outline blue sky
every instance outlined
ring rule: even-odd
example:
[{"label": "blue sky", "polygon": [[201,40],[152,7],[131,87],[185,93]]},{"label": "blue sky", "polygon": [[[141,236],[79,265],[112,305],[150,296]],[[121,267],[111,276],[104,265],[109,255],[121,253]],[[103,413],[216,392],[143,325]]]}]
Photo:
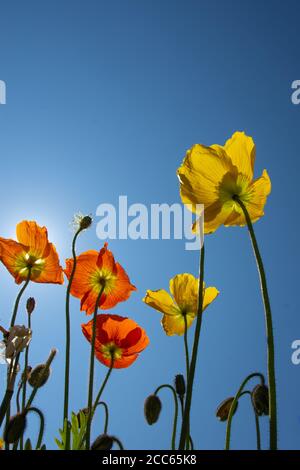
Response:
[{"label": "blue sky", "polygon": [[[16,222],[30,218],[47,226],[50,239],[56,244],[62,263],[70,254],[71,232],[68,224],[77,210],[94,214],[97,207],[102,202],[116,204],[119,195],[128,195],[128,203],[180,203],[176,171],[187,149],[194,143],[221,144],[238,129],[253,137],[257,146],[256,177],[267,167],[273,186],[266,208],[266,216],[255,225],[266,268],[274,317],[279,416],[279,446],[283,449],[300,449],[299,367],[291,363],[291,343],[300,337],[298,282],[298,231],[299,141],[300,107],[291,103],[291,83],[299,78],[299,1],[180,0],[44,1],[12,1],[1,4],[0,51],[0,78],[7,84],[7,104],[0,106],[1,203],[0,235],[13,238]],[[263,312],[255,264],[246,228],[221,229],[206,238],[206,283],[220,289],[220,296],[205,314],[200,346],[191,423],[196,447],[203,449],[222,449],[226,428],[213,416],[218,402],[235,392],[244,377],[255,370],[266,372],[266,351]],[[114,313],[132,317],[147,330],[151,344],[131,368],[114,372],[103,397],[109,404],[111,412],[110,431],[122,440],[126,448],[168,449],[171,436],[173,404],[166,391],[162,396],[163,410],[160,423],[148,428],[143,419],[143,400],[161,383],[172,381],[175,374],[184,370],[183,340],[179,337],[167,338],[160,325],[160,315],[141,302],[146,289],[168,288],[169,279],[179,272],[198,272],[198,253],[185,251],[183,240],[114,240],[109,245],[139,290],[127,302],[116,306]],[[61,422],[64,362],[64,308],[65,286],[30,285],[26,293],[36,297],[38,307],[33,315],[33,337],[30,355],[32,364],[42,363],[53,345],[59,350],[47,388],[41,390],[35,402],[46,412],[46,442],[49,448],[55,446],[53,439]],[[72,299],[72,363],[71,408],[76,411],[86,404],[89,345],[81,334],[80,323],[87,321],[76,299]],[[234,419],[232,445],[235,449],[255,447],[254,421],[249,403],[245,399]],[[2,265],[1,269],[0,324],[8,323],[17,288]],[[78,241],[78,252],[101,247],[95,226]],[[99,386],[106,370],[100,363],[96,365],[96,381]],[[102,432],[101,411],[94,425],[94,436]],[[267,446],[267,420],[262,418],[263,446]],[[18,321],[25,321],[23,304]],[[1,385],[3,389],[5,372],[3,367]]]}]

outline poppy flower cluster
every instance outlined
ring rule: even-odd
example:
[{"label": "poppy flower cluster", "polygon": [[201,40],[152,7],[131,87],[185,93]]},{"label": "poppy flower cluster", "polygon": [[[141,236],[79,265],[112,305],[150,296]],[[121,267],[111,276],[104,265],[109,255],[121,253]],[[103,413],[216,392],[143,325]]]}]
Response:
[{"label": "poppy flower cluster", "polygon": [[[0,342],[1,362],[7,363],[6,390],[0,408],[0,426],[5,422],[3,437],[0,441],[0,447],[28,450],[32,448],[31,438],[24,442],[24,436],[28,415],[33,412],[38,415],[41,423],[36,449],[45,449],[43,442],[44,418],[41,410],[31,406],[36,394],[47,382],[51,375],[51,365],[57,351],[53,348],[46,362],[30,367],[29,348],[34,338],[31,318],[36,306],[35,298],[28,298],[26,305],[28,325],[16,324],[21,297],[30,283],[63,285],[65,275],[67,283],[65,308],[66,334],[63,422],[59,438],[54,439],[59,448],[65,450],[110,450],[114,444],[123,449],[121,440],[108,434],[108,405],[101,398],[107,382],[113,370],[126,368],[132,365],[149,344],[149,339],[144,329],[132,319],[111,312],[119,303],[127,301],[136,289],[124,268],[115,259],[106,242],[99,251],[92,249],[76,255],[76,238],[92,224],[92,216],[79,214],[74,220],[75,232],[72,243],[72,257],[66,260],[65,269],[61,266],[55,246],[49,241],[46,227],[41,227],[34,221],[21,221],[16,228],[16,240],[0,237],[0,260],[21,288],[16,298],[10,323],[7,327],[0,326],[4,340]],[[277,411],[272,317],[265,272],[253,226],[264,214],[264,208],[271,189],[271,182],[266,169],[259,178],[254,179],[254,169],[256,149],[252,138],[237,131],[224,145],[194,145],[187,152],[177,172],[182,203],[188,205],[198,219],[204,216],[204,233],[211,234],[221,226],[247,226],[250,236],[258,268],[264,307],[267,340],[268,364],[268,384],[261,373],[252,373],[244,379],[236,394],[222,401],[216,412],[217,419],[226,423],[225,449],[230,449],[231,423],[234,415],[239,412],[238,403],[242,396],[250,396],[255,419],[258,450],[261,446],[260,439],[259,417],[268,415],[270,431],[270,449],[277,450]],[[168,337],[183,337],[183,350],[185,357],[185,373],[176,374],[174,384],[163,382],[145,401],[144,410],[147,423],[152,426],[158,421],[162,407],[159,393],[164,388],[172,392],[175,406],[171,443],[171,449],[192,450],[194,445],[191,415],[194,384],[202,323],[207,317],[202,313],[215,301],[219,294],[217,287],[206,286],[204,244],[200,245],[199,278],[186,272],[175,275],[169,282],[169,293],[166,289],[147,290],[142,302],[161,314],[161,326]],[[82,332],[90,346],[90,356],[87,407],[69,415],[71,339],[70,295],[80,300],[80,310],[90,317],[90,321],[81,325]],[[103,432],[91,443],[92,423],[96,408],[104,405],[106,418]],[[95,359],[105,366],[106,374],[96,396],[94,394],[94,379]],[[255,379],[261,381],[250,391],[244,390],[249,381]],[[14,391],[16,396],[16,414],[11,416]],[[181,417],[180,436],[177,440],[177,426]],[[193,227],[195,231],[201,226],[197,219]],[[203,213],[198,213],[199,204],[205,207]],[[18,385],[16,380],[19,370],[21,376]],[[193,346],[190,354],[190,333]],[[175,360],[172,366],[181,362]],[[180,404],[181,414],[177,413]]]}]

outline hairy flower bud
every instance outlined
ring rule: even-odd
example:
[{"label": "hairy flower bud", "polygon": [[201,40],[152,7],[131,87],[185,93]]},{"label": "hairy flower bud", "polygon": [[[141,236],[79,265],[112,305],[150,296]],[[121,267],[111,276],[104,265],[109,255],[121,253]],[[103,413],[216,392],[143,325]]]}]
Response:
[{"label": "hairy flower bud", "polygon": [[269,414],[269,391],[267,386],[259,384],[255,386],[251,394],[252,403],[255,410],[258,416],[267,415]]},{"label": "hairy flower bud", "polygon": [[[216,416],[221,422],[227,421],[229,414],[231,406],[234,400],[234,397],[230,397],[221,402],[216,411]],[[234,415],[236,411],[238,406],[238,402],[236,402],[236,403],[233,414]]]},{"label": "hairy flower bud", "polygon": [[181,374],[179,374],[175,376],[175,386],[176,392],[181,399],[183,399],[186,392],[185,380],[183,375]]},{"label": "hairy flower bud", "polygon": [[111,450],[113,445],[114,441],[112,437],[106,434],[101,434],[101,435],[97,437],[95,441],[93,442],[91,446],[91,450]]},{"label": "hairy flower bud", "polygon": [[28,378],[28,383],[34,388],[39,388],[46,384],[49,378],[51,371],[51,369],[45,364],[39,364],[34,368],[32,369]]},{"label": "hairy flower bud", "polygon": [[24,432],[26,428],[26,424],[27,422],[26,417],[26,413],[19,413],[10,418],[10,419],[4,433],[4,441],[9,444],[18,441]]},{"label": "hairy flower bud", "polygon": [[27,313],[30,315],[31,315],[35,308],[35,299],[33,297],[29,297],[26,304]]},{"label": "hairy flower bud", "polygon": [[144,404],[144,410],[145,418],[148,424],[151,425],[157,422],[158,421],[162,406],[161,401],[157,395],[153,394],[153,395],[148,396]]}]

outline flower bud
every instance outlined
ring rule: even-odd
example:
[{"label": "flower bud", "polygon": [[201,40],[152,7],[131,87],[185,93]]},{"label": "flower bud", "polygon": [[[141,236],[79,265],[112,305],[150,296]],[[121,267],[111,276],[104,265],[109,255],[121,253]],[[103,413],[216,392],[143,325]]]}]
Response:
[{"label": "flower bud", "polygon": [[92,223],[92,217],[88,215],[87,216],[83,216],[80,222],[80,227],[82,230],[86,229],[90,227]]},{"label": "flower bud", "polygon": [[265,385],[260,384],[255,386],[251,394],[252,403],[255,410],[258,416],[267,415],[269,414],[269,394],[268,387]]},{"label": "flower bud", "polygon": [[31,298],[28,298],[26,305],[26,307],[28,315],[31,315],[35,308],[35,299],[33,297],[29,297]]},{"label": "flower bud", "polygon": [[176,392],[181,399],[183,399],[186,391],[185,380],[183,375],[181,374],[179,374],[175,376],[175,386]]},{"label": "flower bud", "polygon": [[91,446],[91,450],[111,450],[113,445],[114,441],[112,437],[106,434],[101,434],[103,435],[98,436]]},{"label": "flower bud", "polygon": [[161,401],[157,395],[154,394],[149,396],[148,397],[145,401],[144,406],[144,410],[145,418],[148,424],[151,425],[157,422],[158,421],[162,406]]},{"label": "flower bud", "polygon": [[19,413],[10,418],[10,419],[4,433],[4,441],[9,444],[18,441],[24,432],[26,428],[26,424],[27,422],[26,417],[26,413]]},{"label": "flower bud", "polygon": [[[229,414],[231,406],[234,400],[234,397],[230,397],[221,402],[216,411],[216,416],[221,422],[227,421]],[[237,401],[234,409],[233,414],[234,415],[236,411],[238,406],[238,402]]]},{"label": "flower bud", "polygon": [[33,369],[32,369],[28,378],[28,383],[34,388],[39,388],[46,384],[49,378],[51,371],[51,369],[45,364],[39,364]]}]

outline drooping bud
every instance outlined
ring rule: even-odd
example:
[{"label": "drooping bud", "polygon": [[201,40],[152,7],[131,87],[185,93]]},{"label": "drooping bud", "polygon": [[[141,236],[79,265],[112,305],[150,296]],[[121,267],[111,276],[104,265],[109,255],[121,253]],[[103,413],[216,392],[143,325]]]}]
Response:
[{"label": "drooping bud", "polygon": [[18,441],[24,432],[26,428],[26,424],[27,422],[26,417],[26,413],[19,413],[10,418],[10,419],[4,433],[4,441],[9,444]]},{"label": "drooping bud", "polygon": [[144,404],[144,410],[145,418],[148,424],[151,425],[157,422],[158,421],[162,406],[161,401],[157,395],[153,394],[153,395],[148,396]]},{"label": "drooping bud", "polygon": [[45,364],[39,364],[39,365],[32,369],[28,378],[28,383],[34,388],[39,388],[46,384],[49,378],[51,371],[51,369]]},{"label": "drooping bud", "polygon": [[35,308],[35,299],[33,297],[29,297],[31,298],[28,298],[26,305],[26,307],[28,315],[31,315]]},{"label": "drooping bud", "polygon": [[[230,397],[221,402],[216,411],[216,416],[221,422],[227,421],[231,407],[232,404],[234,400],[234,397]],[[233,414],[234,415],[236,411],[238,406],[238,402],[237,401],[234,409]]]},{"label": "drooping bud", "polygon": [[175,376],[175,386],[176,392],[181,400],[182,398],[183,400],[186,391],[185,380],[183,375],[181,374],[179,374]]},{"label": "drooping bud", "polygon": [[113,437],[110,436],[106,434],[101,434],[103,435],[98,436],[91,446],[91,450],[111,450],[113,446],[114,441]]},{"label": "drooping bud", "polygon": [[251,394],[252,403],[255,410],[258,416],[267,415],[269,414],[269,391],[267,386],[265,385],[260,384],[255,386]]}]

